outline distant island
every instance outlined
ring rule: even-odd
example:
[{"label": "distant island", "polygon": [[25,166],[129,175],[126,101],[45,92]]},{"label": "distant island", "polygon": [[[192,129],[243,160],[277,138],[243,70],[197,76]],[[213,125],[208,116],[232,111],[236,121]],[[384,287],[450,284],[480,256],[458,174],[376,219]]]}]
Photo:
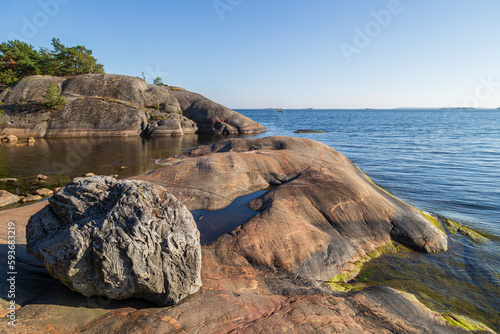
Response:
[{"label": "distant island", "polygon": [[[283,108],[262,108],[264,109],[259,109],[262,110],[286,110]],[[293,108],[290,110],[314,110],[314,108],[310,107],[308,108],[301,108],[293,109]]]},{"label": "distant island", "polygon": [[444,108],[441,108],[441,110],[473,110],[476,108],[468,107],[448,107]]}]

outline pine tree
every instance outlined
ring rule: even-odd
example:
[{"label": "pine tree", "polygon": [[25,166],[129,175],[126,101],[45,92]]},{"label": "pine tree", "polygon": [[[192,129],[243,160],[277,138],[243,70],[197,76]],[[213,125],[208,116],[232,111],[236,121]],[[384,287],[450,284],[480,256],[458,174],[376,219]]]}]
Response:
[{"label": "pine tree", "polygon": [[74,75],[90,73],[104,73],[103,65],[98,63],[96,58],[92,57],[92,50],[80,45],[72,47],[68,47],[62,44],[59,39],[53,38],[52,41],[53,51],[43,48],[38,51],[30,44],[16,40],[5,42],[0,44],[0,84],[11,85],[16,83],[24,77],[37,74],[59,76]]},{"label": "pine tree", "polygon": [[158,75],[155,79],[154,77],[153,84],[158,85],[164,85],[163,81],[162,80]]},{"label": "pine tree", "polygon": [[65,98],[61,96],[61,92],[58,86],[55,82],[51,82],[48,89],[44,91],[46,93],[42,96],[44,100],[42,104],[48,108],[53,110],[61,108],[66,102]]}]

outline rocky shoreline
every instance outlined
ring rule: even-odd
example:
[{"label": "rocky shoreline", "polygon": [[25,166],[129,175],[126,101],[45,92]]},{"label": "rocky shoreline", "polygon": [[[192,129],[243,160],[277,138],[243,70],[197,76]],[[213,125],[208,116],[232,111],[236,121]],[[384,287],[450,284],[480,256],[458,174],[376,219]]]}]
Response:
[{"label": "rocky shoreline", "polygon": [[[38,137],[76,137],[99,136],[167,136],[199,133],[208,134],[245,134],[258,133],[266,131],[263,126],[236,112],[195,93],[177,87],[161,85],[151,85],[139,78],[122,75],[108,74],[87,74],[69,77],[35,76],[26,77],[16,84],[0,91],[0,135],[12,135],[19,138]],[[43,106],[45,92],[54,81],[60,89],[60,94],[66,101],[63,106],[54,110]]]},{"label": "rocky shoreline", "polygon": [[[19,290],[22,295],[18,302],[16,314],[18,330],[32,333],[63,332],[99,333],[111,331],[133,333],[184,333],[245,332],[288,333],[293,332],[316,333],[448,333],[485,332],[486,328],[464,321],[463,328],[449,325],[463,322],[460,317],[450,319],[427,309],[409,295],[386,287],[372,287],[350,292],[336,291],[324,283],[334,277],[352,272],[358,262],[383,245],[396,242],[418,252],[441,252],[447,249],[447,236],[418,210],[398,200],[376,186],[348,159],[330,147],[308,139],[281,137],[269,137],[260,139],[229,139],[195,149],[183,155],[158,161],[166,167],[131,179],[150,182],[166,189],[190,210],[200,209],[217,210],[229,205],[235,198],[261,190],[269,190],[248,205],[258,214],[211,245],[201,247],[201,289],[174,306],[158,307],[139,300],[114,301],[96,298],[86,298],[72,291],[50,276],[41,263],[25,253],[24,229],[30,217],[48,204],[42,202],[25,207],[0,212],[1,242],[7,244],[7,222],[14,222],[18,233]],[[4,307],[9,302],[2,297]]]}]

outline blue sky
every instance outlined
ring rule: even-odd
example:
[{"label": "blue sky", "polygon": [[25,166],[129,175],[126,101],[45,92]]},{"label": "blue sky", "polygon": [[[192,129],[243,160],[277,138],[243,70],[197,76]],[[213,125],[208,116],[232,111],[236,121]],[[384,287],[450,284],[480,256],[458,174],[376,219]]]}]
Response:
[{"label": "blue sky", "polygon": [[62,43],[69,46],[80,44],[90,48],[108,72],[139,76],[144,72],[149,82],[158,75],[165,83],[186,88],[232,108],[260,108],[271,107],[294,108],[366,108],[475,106],[484,107],[500,107],[500,46],[498,34],[500,30],[500,2],[496,0],[438,0],[434,1],[414,0],[323,0],[303,1],[213,0],[149,1],[42,0],[38,1],[3,1],[0,16],[0,29],[2,41],[14,38],[21,39],[37,47],[50,47],[52,37],[59,37]]}]

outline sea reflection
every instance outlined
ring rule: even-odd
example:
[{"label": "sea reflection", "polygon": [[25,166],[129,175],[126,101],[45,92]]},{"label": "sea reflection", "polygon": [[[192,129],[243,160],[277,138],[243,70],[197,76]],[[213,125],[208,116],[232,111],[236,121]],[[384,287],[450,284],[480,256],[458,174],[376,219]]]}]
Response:
[{"label": "sea reflection", "polygon": [[[209,142],[216,139],[194,135],[184,135],[186,136],[172,137],[144,138],[138,137],[109,137],[75,138],[37,139],[35,145],[18,147],[11,145],[0,147],[0,178],[14,177],[20,181],[16,184],[0,183],[0,189],[4,189],[18,194],[31,191],[42,186],[50,189],[55,187],[64,185],[75,177],[91,173],[98,175],[118,175],[118,178],[124,178],[145,173],[159,167],[154,164],[155,159],[177,155],[197,146],[201,142]],[[49,178],[42,184],[36,180],[37,174],[44,174]]]}]

